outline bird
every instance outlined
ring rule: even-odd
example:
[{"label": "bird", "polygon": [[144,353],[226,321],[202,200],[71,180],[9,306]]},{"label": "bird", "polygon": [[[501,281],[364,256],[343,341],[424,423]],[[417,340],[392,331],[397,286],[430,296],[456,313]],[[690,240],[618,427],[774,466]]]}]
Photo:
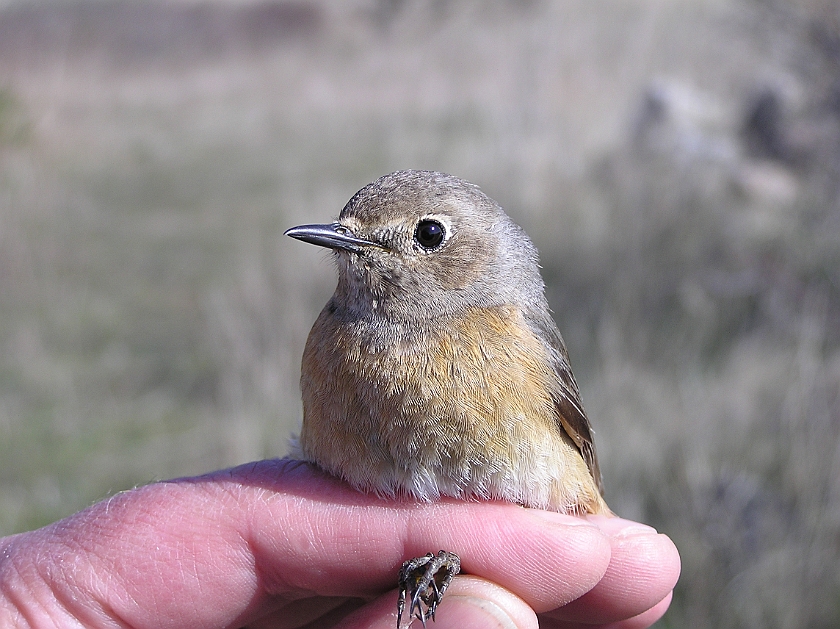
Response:
[{"label": "bird", "polygon": [[[528,507],[570,514],[608,514],[591,426],[583,406],[566,347],[547,303],[537,250],[528,235],[480,187],[452,175],[425,170],[402,170],[383,176],[360,189],[346,204],[334,223],[300,225],[284,232],[287,236],[332,250],[338,271],[337,287],[313,325],[306,342],[301,367],[303,422],[291,456],[310,462],[361,491],[385,497],[429,502],[445,497],[468,500],[501,500]],[[415,613],[426,625],[458,567],[458,555],[444,551],[406,561],[400,575],[399,629],[405,593],[412,599],[408,617]]]}]

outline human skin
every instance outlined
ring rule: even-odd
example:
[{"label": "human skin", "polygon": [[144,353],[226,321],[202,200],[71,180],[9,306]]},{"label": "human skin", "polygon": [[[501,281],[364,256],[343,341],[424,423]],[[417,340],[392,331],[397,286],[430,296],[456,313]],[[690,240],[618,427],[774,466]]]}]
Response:
[{"label": "human skin", "polygon": [[649,527],[618,518],[595,516],[581,518],[505,504],[447,500],[433,503],[386,500],[358,492],[307,464],[284,459],[258,462],[197,477],[157,483],[127,491],[44,528],[0,539],[0,627],[176,628],[295,627],[394,627],[396,623],[396,576],[403,559],[443,549],[459,553],[464,574],[455,578],[437,612],[435,628],[505,627],[530,628],[539,627],[602,627],[640,629],[654,623],[667,609],[681,564],[672,541]]}]

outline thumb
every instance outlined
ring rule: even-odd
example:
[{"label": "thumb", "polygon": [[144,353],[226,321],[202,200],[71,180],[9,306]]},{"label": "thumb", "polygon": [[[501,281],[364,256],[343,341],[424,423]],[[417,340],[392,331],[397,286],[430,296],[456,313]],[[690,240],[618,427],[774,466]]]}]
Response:
[{"label": "thumb", "polygon": [[[498,585],[482,578],[469,575],[460,575],[454,579],[438,607],[435,622],[434,629],[538,629],[537,615],[522,599]],[[397,591],[392,590],[360,608],[345,618],[339,625],[342,629],[394,629],[397,625],[396,611]],[[416,618],[411,624],[404,614],[400,628],[405,629],[423,626]]]}]

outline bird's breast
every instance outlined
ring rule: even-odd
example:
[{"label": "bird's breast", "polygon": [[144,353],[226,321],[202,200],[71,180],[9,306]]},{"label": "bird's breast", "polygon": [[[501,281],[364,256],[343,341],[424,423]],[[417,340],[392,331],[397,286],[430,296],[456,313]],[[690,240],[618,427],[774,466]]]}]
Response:
[{"label": "bird's breast", "polygon": [[407,494],[424,500],[443,496],[494,498],[563,511],[592,510],[579,505],[592,499],[592,478],[577,449],[558,422],[553,394],[557,379],[547,355],[548,350],[515,307],[471,308],[459,316],[433,319],[408,327],[372,320],[342,321],[326,307],[312,329],[304,352],[301,382],[305,416],[299,444],[306,457],[362,489],[387,495]]}]

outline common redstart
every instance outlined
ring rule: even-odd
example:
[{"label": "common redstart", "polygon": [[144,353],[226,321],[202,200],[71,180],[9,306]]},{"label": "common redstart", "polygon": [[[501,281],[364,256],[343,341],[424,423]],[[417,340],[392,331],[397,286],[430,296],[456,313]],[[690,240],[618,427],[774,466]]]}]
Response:
[{"label": "common redstart", "polygon": [[[338,286],[309,333],[302,362],[303,425],[293,456],[312,462],[360,490],[430,502],[441,497],[502,500],[526,506],[572,514],[611,513],[602,496],[601,477],[591,431],[562,337],[549,311],[539,270],[537,250],[525,232],[476,186],[453,176],[436,172],[405,170],[386,175],[356,192],[334,223],[298,226],[285,231],[292,238],[333,249],[338,269]],[[456,554],[442,553],[407,561],[400,576],[400,618],[406,589],[411,598],[409,616],[432,617],[442,592],[458,568]]]}]

